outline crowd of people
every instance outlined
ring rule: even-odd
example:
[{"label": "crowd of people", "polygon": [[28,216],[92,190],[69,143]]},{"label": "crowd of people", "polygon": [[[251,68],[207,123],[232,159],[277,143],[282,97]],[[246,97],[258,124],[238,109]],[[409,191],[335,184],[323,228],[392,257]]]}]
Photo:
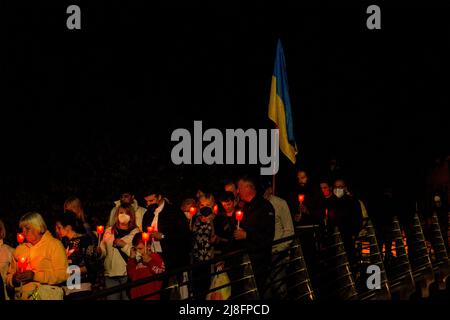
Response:
[{"label": "crowd of people", "polygon": [[[271,267],[273,255],[284,251],[289,245],[288,241],[272,246],[273,241],[294,235],[295,227],[304,225],[337,226],[341,232],[345,248],[351,261],[355,259],[355,242],[370,213],[364,201],[355,196],[348,186],[346,179],[339,174],[329,175],[311,181],[308,170],[301,169],[296,172],[297,185],[281,198],[274,193],[271,179],[256,179],[250,176],[242,176],[238,179],[221,182],[218,193],[200,187],[195,194],[182,198],[175,203],[169,199],[165,191],[157,187],[140,192],[143,201],[137,198],[134,190],[123,190],[109,212],[105,212],[102,217],[86,215],[81,199],[74,196],[67,198],[61,211],[48,224],[40,213],[30,212],[22,216],[17,224],[21,232],[17,239],[18,245],[2,243],[7,238],[8,231],[0,219],[0,299],[78,299],[88,296],[98,289],[112,287],[193,264],[200,263],[240,249],[245,249],[249,256],[255,276],[256,284],[264,298],[279,298],[283,296],[283,286],[277,291],[264,291],[265,284],[281,276],[283,272],[272,272]],[[224,261],[213,264],[206,264],[194,269],[192,275],[185,272],[164,280],[160,280],[109,295],[106,299],[117,300],[126,300],[144,296],[148,299],[163,299],[186,298],[191,294],[199,299],[207,299],[207,292],[211,285],[211,274],[224,268]],[[440,195],[433,196],[433,210],[437,212],[444,230],[448,230],[448,210]],[[192,291],[183,286],[178,286],[177,292],[150,294],[173,283],[183,283],[189,279],[193,282]],[[73,274],[80,274],[80,284],[74,287],[69,280]],[[239,277],[239,273],[229,271],[230,280]],[[242,219],[237,219],[237,215],[242,215]]]}]

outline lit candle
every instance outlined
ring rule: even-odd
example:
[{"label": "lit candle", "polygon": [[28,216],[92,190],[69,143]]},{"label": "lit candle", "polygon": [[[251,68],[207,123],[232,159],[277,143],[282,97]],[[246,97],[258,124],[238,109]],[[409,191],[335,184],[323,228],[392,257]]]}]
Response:
[{"label": "lit candle", "polygon": [[25,257],[21,257],[18,262],[18,266],[21,273],[23,273],[27,267],[28,263],[26,258]]},{"label": "lit candle", "polygon": [[101,226],[97,226],[96,230],[99,238],[98,242],[98,246],[100,246],[101,238],[101,236],[104,232],[104,226],[100,225]]},{"label": "lit candle", "polygon": [[197,212],[197,208],[193,206],[189,208],[190,218],[191,220],[192,218]]},{"label": "lit candle", "polygon": [[144,242],[145,247],[145,251],[144,251],[146,254],[147,250],[147,242],[149,239],[149,233],[145,232],[143,232],[142,235],[142,239]]},{"label": "lit candle", "polygon": [[237,228],[240,229],[240,221],[242,220],[243,216],[243,211],[239,210],[238,211],[237,210],[235,214],[236,216],[237,224]]},{"label": "lit candle", "polygon": [[213,212],[216,216],[218,213],[219,209],[217,204],[213,206]]},{"label": "lit candle", "polygon": [[21,244],[24,242],[25,238],[23,234],[22,233],[18,233],[17,236],[17,241],[20,245]]},{"label": "lit candle", "polygon": [[298,199],[300,203],[301,206],[304,200],[305,196],[304,194],[299,194],[298,197]]}]

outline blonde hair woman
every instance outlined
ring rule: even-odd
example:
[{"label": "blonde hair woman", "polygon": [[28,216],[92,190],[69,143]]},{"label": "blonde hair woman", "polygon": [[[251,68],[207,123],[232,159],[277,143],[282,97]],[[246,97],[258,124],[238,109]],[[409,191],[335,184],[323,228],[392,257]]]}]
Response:
[{"label": "blonde hair woman", "polygon": [[41,284],[52,285],[56,285],[67,280],[68,274],[67,275],[68,262],[65,250],[61,242],[53,237],[49,231],[41,215],[35,212],[31,212],[24,215],[20,220],[19,225],[26,240],[26,243],[20,245],[14,250],[12,262],[8,271],[7,278],[7,285],[16,288],[16,299],[26,300],[33,299],[32,294]]}]

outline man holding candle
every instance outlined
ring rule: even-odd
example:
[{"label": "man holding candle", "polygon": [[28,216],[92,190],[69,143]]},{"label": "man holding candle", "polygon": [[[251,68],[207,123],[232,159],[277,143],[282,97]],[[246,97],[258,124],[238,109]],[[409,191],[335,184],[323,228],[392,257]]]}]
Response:
[{"label": "man holding candle", "polygon": [[289,203],[291,210],[293,214],[293,220],[294,226],[306,225],[310,225],[315,223],[313,215],[318,196],[312,187],[309,177],[305,169],[299,169],[297,172],[297,183],[293,193],[289,197]]},{"label": "man holding candle", "polygon": [[272,243],[275,231],[275,210],[268,200],[257,194],[256,185],[255,181],[249,177],[243,177],[238,182],[238,193],[241,200],[245,202],[244,208],[242,210],[244,213],[242,221],[240,223],[240,228],[234,231],[234,238],[239,241],[242,241],[244,247],[248,250],[259,292],[263,292],[264,283],[270,272],[270,268],[272,252]]},{"label": "man holding candle", "polygon": [[221,254],[225,254],[237,249],[236,242],[234,238],[234,231],[236,227],[237,222],[235,214],[236,211],[235,206],[235,198],[234,194],[230,191],[225,191],[219,195],[219,200],[222,206],[223,210],[218,214],[214,220],[215,234],[213,241],[215,247],[215,251]]},{"label": "man holding candle", "polygon": [[[184,213],[178,208],[172,205],[164,196],[161,190],[157,188],[153,188],[146,192],[144,198],[147,204],[147,210],[144,215],[142,222],[143,231],[151,226],[154,230],[150,236],[153,241],[153,247],[157,253],[159,253],[163,259],[167,271],[169,271],[176,268],[186,266],[190,264],[191,238],[189,223]],[[184,282],[187,277],[187,273],[176,276],[178,283]],[[187,299],[187,294],[184,286],[180,288],[179,294]],[[169,299],[165,293],[160,299]],[[175,281],[174,278],[169,281]]]},{"label": "man holding candle", "polygon": [[156,251],[161,254],[166,266],[166,270],[188,265],[189,263],[189,255],[191,240],[188,221],[182,211],[174,206],[163,196],[162,192],[157,189],[153,189],[146,192],[145,198],[147,205],[147,209],[143,219],[143,230],[147,230],[149,226],[153,226],[154,230],[150,236],[153,240]]}]

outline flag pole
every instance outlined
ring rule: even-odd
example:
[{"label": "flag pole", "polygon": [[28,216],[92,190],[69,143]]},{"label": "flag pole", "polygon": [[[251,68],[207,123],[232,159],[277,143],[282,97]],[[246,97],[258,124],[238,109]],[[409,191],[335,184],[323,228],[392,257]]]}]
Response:
[{"label": "flag pole", "polygon": [[[275,167],[279,167],[279,164],[277,164],[275,165],[274,166],[272,178],[272,194],[275,195],[276,177]],[[275,141],[273,146],[271,147],[278,149],[279,147],[279,130],[276,130],[275,133]],[[278,125],[275,125],[275,128],[278,129]]]}]

